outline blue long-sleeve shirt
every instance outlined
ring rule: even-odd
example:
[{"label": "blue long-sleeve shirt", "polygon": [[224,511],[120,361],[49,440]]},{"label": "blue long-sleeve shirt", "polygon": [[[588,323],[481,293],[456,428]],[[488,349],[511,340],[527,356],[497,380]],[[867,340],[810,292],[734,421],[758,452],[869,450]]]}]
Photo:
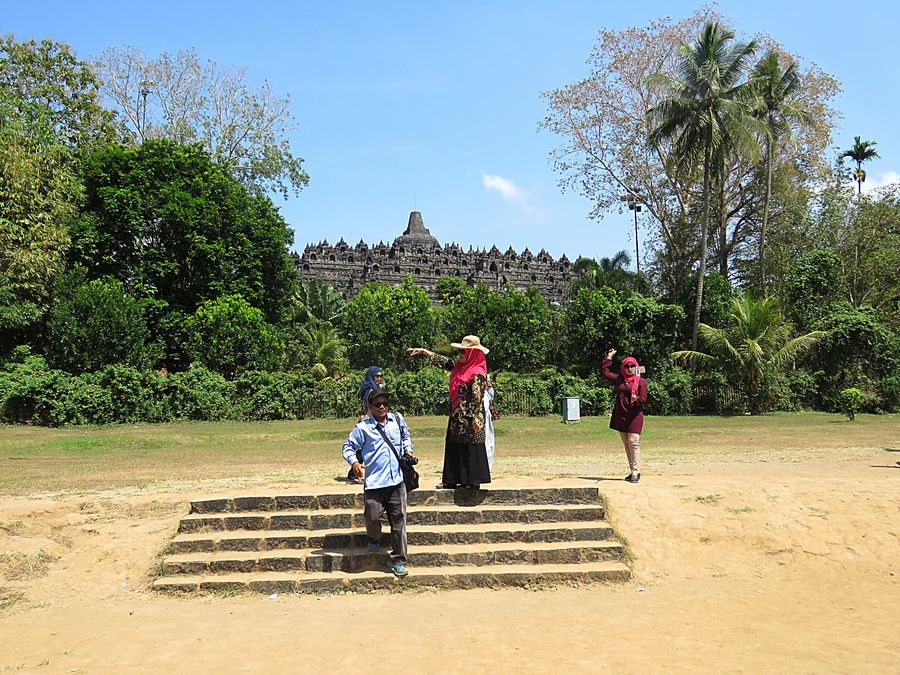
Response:
[{"label": "blue long-sleeve shirt", "polygon": [[[377,429],[379,425],[372,416],[357,424],[343,445],[342,454],[346,461],[351,465],[357,461],[357,451],[361,451],[363,463],[365,467],[365,489],[374,489],[395,486],[404,480],[397,458]],[[388,416],[383,425],[384,432],[390,439],[398,453],[402,456],[414,450],[408,428],[401,414],[392,411]]]}]

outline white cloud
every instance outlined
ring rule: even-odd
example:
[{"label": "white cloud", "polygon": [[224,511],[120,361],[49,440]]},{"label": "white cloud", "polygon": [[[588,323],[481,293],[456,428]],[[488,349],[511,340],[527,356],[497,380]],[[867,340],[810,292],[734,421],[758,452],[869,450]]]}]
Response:
[{"label": "white cloud", "polygon": [[868,193],[891,184],[900,182],[900,173],[893,171],[889,171],[881,174],[879,178],[875,179],[871,176],[867,176],[867,180],[862,185],[862,190],[864,193]]},{"label": "white cloud", "polygon": [[525,192],[512,181],[499,175],[490,174],[482,172],[483,185],[486,190],[493,190],[499,192],[503,198],[510,201],[519,199],[524,196]]}]

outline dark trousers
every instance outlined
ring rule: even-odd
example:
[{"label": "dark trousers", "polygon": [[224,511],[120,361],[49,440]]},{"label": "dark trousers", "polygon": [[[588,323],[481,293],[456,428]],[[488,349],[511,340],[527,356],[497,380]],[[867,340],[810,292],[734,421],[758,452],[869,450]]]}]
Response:
[{"label": "dark trousers", "polygon": [[406,527],[407,493],[405,485],[402,481],[398,486],[364,490],[364,513],[367,535],[370,542],[379,542],[381,537],[381,516],[386,512],[391,531],[392,550],[390,555],[392,563],[407,563],[407,538]]}]

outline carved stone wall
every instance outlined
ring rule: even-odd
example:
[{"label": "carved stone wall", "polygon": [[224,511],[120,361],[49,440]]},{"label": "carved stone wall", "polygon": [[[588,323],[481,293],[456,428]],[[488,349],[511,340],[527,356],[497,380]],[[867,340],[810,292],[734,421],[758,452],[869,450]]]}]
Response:
[{"label": "carved stone wall", "polygon": [[424,225],[420,211],[410,213],[407,229],[389,246],[382,242],[372,247],[361,241],[352,247],[342,239],[333,246],[326,241],[306,246],[302,255],[293,254],[301,280],[321,279],[350,299],[366,282],[378,281],[399,285],[407,273],[433,296],[435,282],[442,276],[458,277],[472,284],[481,282],[497,290],[510,283],[520,291],[534,285],[548,301],[559,301],[566,285],[573,275],[573,265],[564,255],[557,261],[543,249],[535,256],[527,248],[518,255],[511,247],[502,253],[494,245],[490,250],[472,249],[464,250],[456,243],[441,245]]}]

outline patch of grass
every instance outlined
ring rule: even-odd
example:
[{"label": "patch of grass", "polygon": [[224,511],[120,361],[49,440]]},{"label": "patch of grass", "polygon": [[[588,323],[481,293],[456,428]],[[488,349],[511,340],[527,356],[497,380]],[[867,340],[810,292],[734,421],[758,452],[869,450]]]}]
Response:
[{"label": "patch of grass", "polygon": [[827,519],[829,514],[827,511],[819,509],[809,509],[809,515],[823,519]]},{"label": "patch of grass", "polygon": [[103,523],[121,520],[137,520],[154,517],[162,517],[182,512],[184,508],[183,504],[169,502],[155,501],[138,504],[133,504],[110,501],[105,501],[100,504],[88,503],[79,505],[79,509],[89,514],[88,521],[92,523]]},{"label": "patch of grass", "polygon": [[23,521],[19,520],[13,521],[0,521],[0,530],[4,530],[8,532],[13,532],[17,530],[22,529],[24,525]]},{"label": "patch of grass", "polygon": [[8,609],[25,599],[25,595],[23,592],[6,587],[0,586],[0,611]]},{"label": "patch of grass", "polygon": [[752,507],[748,506],[741,507],[729,507],[726,509],[728,512],[736,514],[741,513],[747,513],[756,511]]},{"label": "patch of grass", "polygon": [[722,496],[718,494],[709,494],[707,495],[702,495],[691,498],[690,501],[695,501],[700,503],[712,505],[716,505],[722,500]]},{"label": "patch of grass", "polygon": [[[354,426],[352,418],[290,421],[147,424],[58,429],[0,425],[0,494],[12,496],[42,492],[89,493],[132,487],[141,488],[160,483],[207,484],[216,481],[246,480],[248,476],[262,476],[269,486],[281,475],[288,484],[330,478],[341,464],[340,445]],[[730,461],[787,460],[825,453],[859,453],[884,448],[884,438],[900,437],[900,415],[861,416],[855,425],[827,425],[842,416],[820,413],[747,416],[649,417],[641,438],[649,455],[661,463],[726,458]],[[619,436],[608,429],[608,417],[585,417],[579,425],[561,425],[556,414],[538,418],[506,416],[497,422],[498,456],[504,458],[502,470],[517,475],[572,475],[602,460],[621,457]],[[442,464],[446,416],[408,417],[412,438],[426,473]],[[775,444],[772,439],[782,438],[790,427],[791,448]]]},{"label": "patch of grass", "polygon": [[237,597],[251,593],[243,584],[224,584],[212,588],[202,589],[201,594],[218,597],[226,598]]},{"label": "patch of grass", "polygon": [[11,581],[25,580],[46,575],[48,563],[53,562],[58,559],[42,550],[34,554],[27,554],[16,552],[0,554],[0,572],[6,580]]}]

